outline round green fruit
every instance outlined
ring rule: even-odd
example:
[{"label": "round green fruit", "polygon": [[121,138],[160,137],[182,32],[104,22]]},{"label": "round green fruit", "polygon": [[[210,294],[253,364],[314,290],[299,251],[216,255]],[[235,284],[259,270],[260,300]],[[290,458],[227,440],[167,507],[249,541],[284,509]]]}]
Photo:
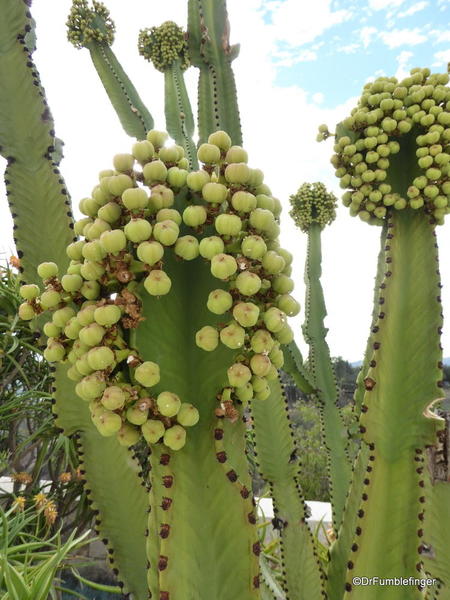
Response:
[{"label": "round green fruit", "polygon": [[266,376],[269,372],[272,365],[269,357],[264,354],[254,354],[250,360],[250,366],[253,373],[258,376],[262,377]]},{"label": "round green fruit", "polygon": [[104,409],[100,414],[95,420],[94,422],[99,432],[102,436],[107,437],[111,436],[119,432],[122,426],[122,420],[119,414]]},{"label": "round green fruit", "polygon": [[198,241],[195,237],[188,235],[182,236],[177,239],[174,250],[176,255],[185,260],[193,260],[199,256],[199,245]]},{"label": "round green fruit", "polygon": [[208,139],[208,143],[216,146],[222,151],[226,152],[230,149],[232,142],[230,137],[225,131],[219,130],[209,135]]},{"label": "round green fruit", "polygon": [[39,287],[37,285],[33,284],[29,284],[27,285],[22,285],[19,290],[20,296],[26,300],[34,300],[39,295],[40,291]]},{"label": "round green fruit", "polygon": [[248,154],[242,147],[238,146],[231,146],[226,153],[225,162],[230,163],[248,163]]},{"label": "round green fruit", "polygon": [[175,222],[178,226],[181,225],[182,219],[181,215],[176,209],[166,208],[162,208],[157,212],[156,216],[156,220],[158,223],[163,221],[168,220]]},{"label": "round green fruit", "polygon": [[216,236],[212,236],[201,239],[199,246],[199,252],[202,257],[206,259],[211,260],[215,256],[223,253],[224,249],[224,242],[220,237]]},{"label": "round green fruit", "polygon": [[267,250],[267,246],[265,242],[262,237],[256,235],[252,235],[244,238],[241,244],[241,250],[243,254],[247,257],[255,260],[260,259],[266,254]]},{"label": "round green fruit", "polygon": [[283,295],[288,294],[293,291],[294,285],[293,280],[284,274],[280,274],[273,279],[272,284],[272,288],[279,294]]},{"label": "round green fruit", "polygon": [[65,355],[65,350],[64,346],[60,343],[53,340],[53,338],[49,338],[46,349],[44,351],[44,358],[49,362],[57,362],[62,361]]},{"label": "round green fruit", "polygon": [[132,241],[133,243],[137,243],[142,242],[149,239],[151,235],[152,231],[152,226],[147,220],[139,218],[130,220],[124,228],[124,232],[128,240]]},{"label": "round green fruit", "polygon": [[174,203],[174,194],[172,190],[164,185],[157,185],[152,188],[152,194],[150,198],[150,207],[153,211],[157,211],[164,208],[170,208]]},{"label": "round green fruit", "polygon": [[166,180],[168,171],[166,165],[160,160],[154,160],[148,163],[143,167],[143,171],[144,179],[146,184],[151,184],[157,182],[163,182]]},{"label": "round green fruit", "polygon": [[245,213],[250,212],[257,207],[257,201],[256,197],[252,194],[248,192],[240,190],[234,193],[231,200],[231,203],[234,209],[240,212],[244,212]]},{"label": "round green fruit", "polygon": [[228,191],[227,187],[220,183],[210,182],[205,184],[202,188],[202,196],[204,200],[210,203],[215,204],[221,204],[227,199]]},{"label": "round green fruit", "polygon": [[267,353],[271,351],[274,345],[274,341],[272,337],[268,331],[264,329],[258,329],[251,338],[250,343],[252,350],[256,353]]},{"label": "round green fruit", "polygon": [[75,315],[75,311],[69,306],[66,306],[57,310],[53,313],[52,320],[54,324],[58,327],[63,328],[69,320]]},{"label": "round green fruit", "polygon": [[82,251],[83,257],[87,260],[95,262],[103,260],[106,256],[107,252],[102,245],[99,240],[95,240],[88,242],[83,246]]},{"label": "round green fruit", "polygon": [[294,335],[292,330],[290,326],[286,324],[285,325],[281,330],[276,332],[275,335],[276,338],[281,344],[286,345],[292,342],[294,338]]},{"label": "round green fruit", "polygon": [[261,288],[262,282],[259,276],[255,273],[248,271],[242,271],[236,278],[235,284],[240,293],[246,296],[251,296],[259,292]]},{"label": "round green fruit", "polygon": [[181,406],[181,401],[179,397],[175,394],[171,392],[166,391],[160,393],[157,398],[157,403],[158,409],[161,414],[166,417],[174,417],[178,412]]},{"label": "round green fruit", "polygon": [[264,313],[263,318],[265,324],[268,330],[274,333],[281,331],[286,324],[286,314],[277,308],[275,307],[271,307]]},{"label": "round green fruit", "polygon": [[196,407],[189,403],[182,403],[180,408],[177,414],[177,419],[178,423],[184,427],[188,427],[196,425],[198,423],[200,415]]},{"label": "round green fruit", "polygon": [[186,182],[187,186],[193,191],[200,192],[205,185],[210,182],[210,177],[206,171],[201,170],[199,171],[191,172],[187,175]]},{"label": "round green fruit", "polygon": [[37,268],[38,275],[41,279],[46,280],[58,276],[58,266],[53,262],[45,262],[40,264]]},{"label": "round green fruit", "polygon": [[204,206],[198,205],[191,205],[186,208],[183,213],[183,221],[186,225],[191,227],[196,228],[204,224],[207,218],[207,212]]},{"label": "round green fruit", "polygon": [[83,378],[77,386],[77,392],[80,397],[85,400],[91,400],[97,398],[101,396],[106,387],[106,383],[101,375],[97,373],[93,373]]},{"label": "round green fruit", "polygon": [[83,278],[88,281],[92,281],[99,280],[105,272],[105,269],[102,264],[98,262],[85,260],[83,264],[80,267],[80,273]]},{"label": "round green fruit", "polygon": [[241,387],[236,388],[235,391],[236,395],[240,401],[244,404],[248,403],[253,397],[253,387],[251,383],[250,382],[245,385]]},{"label": "round green fruit", "polygon": [[204,143],[200,145],[197,154],[198,160],[204,163],[211,164],[215,164],[219,162],[221,157],[221,153],[219,148],[216,145],[208,143]]},{"label": "round green fruit", "polygon": [[141,425],[141,430],[144,438],[148,443],[153,444],[157,443],[163,436],[166,431],[164,425],[160,420],[150,419]]},{"label": "round green fruit", "polygon": [[60,293],[52,289],[50,289],[43,292],[40,298],[40,304],[43,309],[48,309],[56,307],[61,301],[61,297]]},{"label": "round green fruit", "polygon": [[19,305],[18,312],[19,318],[26,321],[33,319],[36,315],[35,311],[32,305],[27,302],[25,302]]},{"label": "round green fruit", "polygon": [[148,416],[148,409],[141,410],[138,406],[132,406],[127,409],[126,414],[126,418],[128,422],[134,425],[143,426],[147,422]]},{"label": "round green fruit", "polygon": [[160,296],[168,294],[171,288],[172,284],[171,280],[167,274],[162,270],[156,269],[152,270],[144,281],[144,286],[146,290],[150,295],[155,296]]},{"label": "round green fruit", "polygon": [[117,440],[121,446],[129,447],[137,444],[140,439],[140,433],[138,429],[126,423],[125,422],[117,433]]},{"label": "round green fruit", "polygon": [[283,294],[277,298],[277,305],[280,310],[284,312],[287,316],[292,317],[297,315],[300,311],[300,305],[291,295],[287,294]]},{"label": "round green fruit", "polygon": [[153,231],[153,235],[155,239],[165,246],[169,246],[173,245],[176,241],[179,235],[179,227],[174,221],[166,220],[155,224]]},{"label": "round green fruit", "polygon": [[83,281],[82,276],[75,274],[65,274],[61,279],[61,284],[64,290],[70,293],[73,293],[77,291],[82,287]]},{"label": "round green fruit", "polygon": [[177,451],[183,448],[186,442],[186,431],[182,426],[178,425],[174,425],[165,431],[164,438],[163,437],[164,444],[172,450]]},{"label": "round green fruit", "polygon": [[95,347],[90,350],[87,355],[87,360],[90,367],[96,371],[100,371],[112,366],[115,360],[115,356],[113,351],[109,347],[103,346]]},{"label": "round green fruit", "polygon": [[216,289],[209,293],[207,304],[207,308],[214,314],[221,315],[228,311],[232,307],[233,299],[230,293],[224,290],[220,289]]},{"label": "round green fruit", "polygon": [[134,165],[135,159],[134,155],[128,154],[118,154],[113,157],[113,165],[116,171],[120,172],[125,173],[132,171]]},{"label": "round green fruit", "polygon": [[147,139],[155,148],[160,149],[168,139],[168,135],[166,132],[153,129],[147,133]]},{"label": "round green fruit", "polygon": [[227,326],[223,328],[220,332],[220,339],[223,344],[229,348],[233,349],[237,349],[243,347],[245,340],[245,330],[234,321]]},{"label": "round green fruit", "polygon": [[94,318],[97,323],[102,326],[109,327],[113,325],[119,321],[122,315],[121,311],[119,306],[112,304],[97,307],[94,312]]},{"label": "round green fruit", "polygon": [[142,385],[146,387],[151,387],[156,385],[160,380],[160,370],[159,365],[153,362],[149,361],[145,361],[135,369],[134,376],[137,381]]},{"label": "round green fruit", "polygon": [[249,221],[251,226],[255,229],[261,231],[268,231],[272,228],[275,223],[274,215],[271,211],[261,208],[257,208],[251,212]]},{"label": "round green fruit", "polygon": [[209,326],[205,326],[198,330],[195,338],[197,346],[206,351],[212,351],[216,349],[218,345],[218,341],[219,337],[218,331],[213,327]]},{"label": "round green fruit", "polygon": [[132,145],[132,153],[136,160],[141,164],[147,163],[153,158],[154,154],[154,147],[152,143],[146,140],[140,141]]},{"label": "round green fruit", "polygon": [[270,250],[263,257],[261,263],[266,272],[270,275],[281,273],[286,265],[284,260],[277,252]]},{"label": "round green fruit", "polygon": [[134,187],[134,182],[132,178],[127,175],[123,174],[118,175],[107,178],[106,183],[109,192],[115,197],[121,197],[125,190],[130,189]]},{"label": "round green fruit", "polygon": [[64,329],[64,333],[67,338],[74,340],[76,340],[82,327],[79,323],[76,317],[72,317],[67,323]]},{"label": "round green fruit", "polygon": [[93,347],[98,345],[106,334],[106,330],[96,322],[93,322],[88,325],[83,327],[79,332],[78,336],[82,344],[83,344],[89,347]]},{"label": "round green fruit", "polygon": [[250,170],[247,164],[242,162],[240,163],[233,163],[228,165],[225,170],[225,178],[229,183],[241,185],[247,183],[250,178]]},{"label": "round green fruit", "polygon": [[259,317],[260,311],[259,307],[253,303],[249,302],[240,302],[234,306],[233,311],[233,317],[241,326],[246,327],[253,327],[257,322]]},{"label": "round green fruit", "polygon": [[102,405],[109,410],[116,410],[121,408],[125,405],[126,397],[125,393],[120,387],[116,386],[108,386],[104,391],[101,400]]},{"label": "round green fruit", "polygon": [[232,255],[221,253],[214,256],[211,260],[211,272],[214,277],[224,280],[229,278],[235,273],[237,269],[237,265],[236,261]]},{"label": "round green fruit", "polygon": [[147,193],[144,189],[140,188],[131,188],[125,190],[122,195],[122,202],[128,210],[142,210],[148,206],[149,200]]},{"label": "round green fruit", "polygon": [[137,251],[137,255],[139,259],[146,264],[152,266],[159,262],[162,258],[164,254],[164,248],[159,242],[153,241],[145,241],[138,245]]},{"label": "round green fruit", "polygon": [[54,338],[58,337],[61,333],[61,328],[58,327],[51,322],[46,322],[43,328],[43,330],[44,334],[48,337],[52,337]]},{"label": "round green fruit", "polygon": [[229,384],[234,387],[242,387],[246,385],[251,380],[252,374],[249,368],[245,365],[241,363],[234,363],[227,371],[227,373]]},{"label": "round green fruit", "polygon": [[242,228],[242,220],[236,215],[223,213],[216,217],[215,222],[215,228],[220,235],[230,236],[234,236],[238,235]]},{"label": "round green fruit", "polygon": [[90,304],[85,306],[79,311],[77,315],[77,319],[83,327],[93,323],[95,319],[94,314],[97,307],[96,304]]}]

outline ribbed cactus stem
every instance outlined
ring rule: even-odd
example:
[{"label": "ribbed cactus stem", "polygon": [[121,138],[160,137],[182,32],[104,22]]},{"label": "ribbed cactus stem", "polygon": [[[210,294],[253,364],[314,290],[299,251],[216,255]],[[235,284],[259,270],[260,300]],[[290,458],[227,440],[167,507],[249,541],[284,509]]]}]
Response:
[{"label": "ribbed cactus stem", "polygon": [[306,295],[306,318],[303,328],[304,336],[310,347],[309,360],[309,369],[315,382],[320,410],[324,442],[327,449],[327,455],[330,477],[330,488],[333,510],[333,523],[336,530],[340,525],[344,508],[345,500],[351,477],[350,461],[346,451],[347,439],[346,432],[338,402],[338,393],[335,376],[326,339],[326,330],[324,326],[326,311],[322,288],[320,281],[321,271],[321,226],[317,223],[313,223],[309,226],[308,237],[307,259],[305,273]]},{"label": "ribbed cactus stem", "polygon": [[229,25],[225,0],[189,0],[188,15],[189,50],[192,64],[200,69],[198,93],[198,124],[200,143],[206,142],[210,133],[222,129],[227,131],[231,137],[233,144],[241,145],[242,137],[235,80],[231,65],[232,60],[238,55],[238,46],[230,46],[229,39]]},{"label": "ribbed cactus stem", "polygon": [[[395,212],[389,219],[385,257],[385,274],[379,298],[380,313],[374,328],[372,363],[364,382],[366,390],[362,407],[361,430],[369,449],[369,458],[350,561],[348,565],[345,599],[398,599],[398,591],[394,588],[359,588],[351,586],[352,577],[360,575],[391,577],[408,577],[421,570],[422,524],[426,507],[424,447],[435,442],[436,429],[443,427],[428,408],[440,395],[442,355],[439,339],[442,323],[436,241],[433,225],[421,214],[411,209]],[[421,598],[421,593],[415,588],[409,588],[408,598]],[[383,552],[378,551],[383,543]]]}]

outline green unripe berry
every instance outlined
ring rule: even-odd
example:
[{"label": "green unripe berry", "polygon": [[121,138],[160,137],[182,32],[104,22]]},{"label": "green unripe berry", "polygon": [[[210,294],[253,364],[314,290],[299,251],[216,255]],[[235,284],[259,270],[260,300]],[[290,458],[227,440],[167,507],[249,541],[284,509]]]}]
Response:
[{"label": "green unripe berry", "polygon": [[448,206],[448,201],[446,197],[444,196],[440,195],[436,197],[435,197],[433,201],[434,206],[438,209],[440,209],[444,208]]},{"label": "green unripe berry", "polygon": [[55,290],[51,289],[42,293],[40,300],[40,304],[42,308],[47,309],[53,308],[57,306],[61,301],[61,297],[60,293]]},{"label": "green unripe berry", "polygon": [[282,311],[288,316],[292,317],[297,315],[300,311],[300,305],[291,295],[287,294],[283,294],[277,298],[277,304],[278,308]]},{"label": "green unripe berry", "polygon": [[254,228],[261,231],[267,231],[272,227],[275,222],[273,213],[270,211],[265,209],[257,208],[250,213],[250,225]]},{"label": "green unripe berry", "polygon": [[196,228],[204,224],[207,218],[207,212],[204,206],[198,205],[192,205],[187,207],[183,212],[183,222],[188,226]]},{"label": "green unripe berry", "polygon": [[166,391],[160,393],[157,398],[157,403],[158,409],[161,414],[166,417],[174,417],[178,412],[181,406],[181,401],[179,397],[175,394],[171,392]]},{"label": "green unripe berry", "polygon": [[182,426],[178,425],[174,425],[165,431],[163,440],[165,445],[175,452],[183,448],[186,442],[186,431]]},{"label": "green unripe berry", "polygon": [[198,170],[200,171],[191,172],[187,175],[186,182],[187,186],[192,190],[197,192],[201,191],[206,184],[210,182],[210,177],[208,173],[203,170]]},{"label": "green unripe berry", "polygon": [[272,283],[272,287],[277,293],[282,294],[289,294],[294,288],[294,283],[292,279],[283,274],[280,274],[273,279]]},{"label": "green unripe berry", "polygon": [[[232,195],[231,203],[234,209],[240,212],[249,212],[253,210],[257,207],[257,198],[252,194],[243,190],[236,192]],[[263,197],[261,195],[257,197]]]},{"label": "green unripe berry", "polygon": [[265,242],[262,237],[256,235],[246,236],[242,242],[241,246],[241,250],[244,255],[249,258],[256,259],[260,259],[265,255],[267,251],[267,247]]},{"label": "green unripe berry", "polygon": [[254,394],[255,400],[259,401],[263,401],[269,398],[271,391],[270,393],[270,388],[268,384],[267,384],[264,390],[260,392],[257,392]]},{"label": "green unripe berry", "polygon": [[234,163],[230,164],[226,167],[224,175],[226,180],[230,183],[239,184],[246,184],[250,177],[250,170],[248,166],[244,161],[239,163]]},{"label": "green unripe berry", "polygon": [[204,143],[200,145],[197,154],[198,160],[204,163],[211,164],[215,164],[219,162],[221,157],[221,153],[219,148],[215,145],[208,143]]},{"label": "green unripe berry", "polygon": [[280,343],[284,345],[288,344],[292,342],[294,338],[294,335],[292,330],[289,325],[285,324],[283,328],[275,333],[275,337]]},{"label": "green unripe berry", "polygon": [[[111,226],[105,221],[101,219],[97,218],[92,224],[86,226],[85,230],[83,232],[86,238],[87,239],[92,241],[98,239],[104,231],[108,231],[111,230]],[[81,251],[83,252],[84,245]]]},{"label": "green unripe berry", "polygon": [[104,336],[106,332],[104,328],[96,322],[93,322],[88,325],[84,326],[79,332],[79,338],[82,343],[87,346],[92,347],[96,346],[100,343]]},{"label": "green unripe berry", "polygon": [[97,307],[94,312],[94,318],[97,324],[102,326],[109,327],[113,325],[118,322],[121,317],[121,311],[118,306],[113,304]]},{"label": "green unripe berry", "polygon": [[437,196],[439,195],[439,188],[435,185],[427,185],[424,189],[423,194],[428,198],[433,199]]},{"label": "green unripe berry", "polygon": [[134,187],[134,183],[132,178],[124,174],[120,174],[115,176],[110,177],[106,180],[108,190],[114,197],[118,197],[122,196],[123,192],[128,189]]},{"label": "green unripe berry", "polygon": [[284,269],[286,265],[284,259],[278,254],[274,251],[268,251],[263,257],[261,262],[263,267],[268,274],[276,274],[280,273]]},{"label": "green unripe berry", "polygon": [[268,374],[272,365],[269,357],[263,354],[254,354],[250,360],[250,366],[253,373],[259,377],[263,377]]},{"label": "green unripe berry", "polygon": [[98,208],[99,210],[99,205],[97,201],[92,198],[83,198],[79,203],[79,209],[81,213],[90,217],[94,217],[97,216]]},{"label": "green unripe berry", "polygon": [[120,415],[105,409],[95,418],[94,422],[100,434],[105,437],[109,437],[119,432],[122,426],[122,420]]},{"label": "green unripe berry", "polygon": [[282,311],[275,307],[271,307],[264,313],[263,318],[265,324],[268,330],[274,333],[278,332],[282,330],[286,323],[286,314]]},{"label": "green unripe berry", "polygon": [[143,164],[149,162],[153,158],[154,154],[154,147],[152,143],[146,140],[140,141],[132,145],[132,153],[135,158],[139,163]]},{"label": "green unripe berry", "polygon": [[230,293],[224,290],[220,289],[216,289],[211,292],[208,297],[207,306],[208,309],[215,314],[219,315],[223,314],[228,311],[231,307],[233,303],[233,299]]},{"label": "green unripe berry", "polygon": [[176,163],[181,157],[177,146],[171,146],[169,147],[164,147],[160,149],[158,155],[161,160],[165,163]]},{"label": "green unripe berry", "polygon": [[225,163],[248,163],[248,154],[242,147],[238,146],[231,146],[228,150],[225,157]]},{"label": "green unripe berry", "polygon": [[70,380],[75,382],[79,382],[82,378],[84,376],[80,373],[79,373],[74,364],[67,371],[67,375]]},{"label": "green unripe berry", "polygon": [[274,345],[274,341],[272,337],[268,331],[264,329],[260,329],[255,332],[251,338],[250,343],[252,350],[256,353],[266,353],[270,352]]},{"label": "green unripe berry", "polygon": [[261,288],[262,282],[259,276],[255,273],[248,271],[242,271],[236,278],[235,284],[240,293],[246,296],[251,296],[259,292]]},{"label": "green unripe berry", "polygon": [[199,256],[199,242],[195,237],[188,235],[179,238],[176,242],[174,250],[176,255],[185,260],[193,260]]},{"label": "green unripe berry", "polygon": [[74,274],[65,274],[61,279],[61,284],[64,290],[68,292],[73,293],[79,290],[83,284],[83,280],[81,276]]},{"label": "green unripe berry", "polygon": [[167,180],[168,184],[172,187],[177,188],[183,188],[186,184],[188,172],[187,170],[177,167],[171,167],[168,171]]},{"label": "green unripe berry", "polygon": [[182,403],[180,408],[177,414],[177,420],[179,424],[185,427],[195,426],[199,420],[200,415],[196,407],[189,403]]},{"label": "green unripe berry", "polygon": [[174,193],[171,189],[164,185],[157,185],[152,188],[152,194],[150,198],[150,207],[154,213],[154,211],[159,211],[160,209],[169,208],[174,204]]},{"label": "green unripe berry", "polygon": [[85,280],[98,280],[105,273],[105,269],[102,264],[97,262],[91,261],[87,261],[85,260],[83,264],[80,268],[80,273]]},{"label": "green unripe berry", "polygon": [[251,382],[252,385],[255,393],[261,393],[265,391],[268,387],[268,385],[267,380],[263,377],[257,376],[253,376]]},{"label": "green unripe berry", "polygon": [[100,371],[112,366],[115,360],[115,356],[113,351],[109,347],[103,346],[93,348],[88,352],[87,356],[87,360],[90,367],[96,371]]},{"label": "green unripe berry", "polygon": [[433,181],[438,180],[440,179],[442,175],[441,170],[440,170],[436,168],[428,168],[426,172],[426,175],[428,179]]},{"label": "green unripe berry", "polygon": [[215,222],[215,227],[218,233],[222,235],[231,236],[235,236],[241,231],[242,227],[242,222],[240,218],[236,215],[223,213],[216,217]]},{"label": "green unripe berry", "polygon": [[53,262],[45,262],[40,264],[37,268],[38,275],[41,279],[46,280],[58,276],[58,266]]},{"label": "green unripe berry", "polygon": [[82,248],[84,245],[84,240],[80,240],[72,243],[67,246],[66,251],[67,256],[72,260],[76,261],[81,260],[82,256]]},{"label": "green unripe berry", "polygon": [[241,387],[246,385],[251,380],[252,374],[249,368],[245,365],[241,363],[236,363],[227,369],[227,373],[229,384],[234,387]]},{"label": "green unripe berry", "polygon": [[101,400],[102,405],[107,409],[113,411],[121,408],[125,405],[126,397],[125,393],[120,387],[116,386],[108,386],[104,391]]},{"label": "green unripe berry", "polygon": [[424,204],[424,201],[422,197],[419,197],[411,199],[409,203],[410,207],[416,210],[422,208]]},{"label": "green unripe berry", "polygon": [[34,308],[27,302],[23,302],[25,303],[20,304],[18,310],[18,314],[20,319],[27,321],[32,319],[34,318],[36,314]]},{"label": "green unripe berry", "polygon": [[215,328],[210,326],[205,326],[197,331],[195,340],[197,346],[206,351],[212,351],[216,349],[218,345],[219,334]]},{"label": "green unripe berry", "polygon": [[143,173],[144,179],[146,184],[151,184],[155,182],[163,182],[166,180],[168,171],[166,165],[160,160],[154,160],[144,165],[143,169]]},{"label": "green unripe berry", "polygon": [[246,327],[253,327],[257,323],[259,316],[260,310],[258,306],[253,303],[249,302],[248,303],[240,302],[233,309],[233,317],[241,326]]},{"label": "green unripe berry", "polygon": [[58,338],[61,332],[61,328],[57,327],[54,323],[50,322],[46,322],[43,328],[44,333],[47,337]]},{"label": "green unripe berry", "polygon": [[176,241],[179,235],[179,227],[174,221],[166,220],[155,224],[153,231],[153,235],[156,240],[165,246],[169,246],[173,245]]},{"label": "green unripe berry", "polygon": [[223,203],[226,199],[228,194],[228,190],[226,186],[220,183],[209,182],[205,184],[202,188],[202,196],[205,201],[215,204],[219,204]]},{"label": "green unripe berry", "polygon": [[240,401],[244,404],[248,403],[253,397],[253,387],[250,382],[245,385],[246,386],[239,387],[235,389],[236,396],[237,396]]},{"label": "green unripe berry", "polygon": [[64,333],[66,337],[73,340],[77,339],[77,338],[82,326],[81,326],[76,318],[77,317],[72,317],[67,323],[64,329]]},{"label": "green unripe berry", "polygon": [[133,168],[135,160],[134,156],[130,154],[118,154],[113,157],[113,165],[116,171],[124,173],[130,172]]},{"label": "green unripe berry", "polygon": [[88,362],[87,358],[87,354],[83,355],[79,358],[78,359],[75,364],[76,369],[83,375],[88,375],[92,373],[94,369],[91,368]]},{"label": "green unripe berry", "polygon": [[151,266],[159,262],[162,258],[164,254],[164,248],[159,242],[153,241],[143,242],[138,246],[137,251],[137,255],[140,260],[145,263]]},{"label": "green unripe berry", "polygon": [[166,431],[164,425],[161,421],[153,419],[149,419],[141,425],[141,429],[144,439],[150,444],[154,444],[158,442],[163,436]]},{"label": "green unripe berry", "polygon": [[34,284],[30,284],[26,285],[22,285],[19,290],[20,296],[26,300],[32,300],[38,297],[40,290],[38,286]]},{"label": "green unripe berry", "polygon": [[108,223],[113,223],[117,221],[120,217],[122,213],[120,206],[115,202],[109,202],[100,208],[98,212],[98,217],[102,220]]},{"label": "green unripe berry", "polygon": [[265,194],[259,194],[256,196],[257,206],[259,208],[269,210],[274,213],[276,212],[275,208],[276,204],[276,199],[272,197]]},{"label": "green unripe berry", "polygon": [[152,129],[147,134],[147,141],[151,142],[154,147],[158,149],[162,147],[167,140],[169,135],[165,132]]},{"label": "green unripe berry", "polygon": [[90,261],[94,261],[95,262],[103,260],[106,256],[107,252],[102,245],[99,240],[95,240],[88,242],[84,245],[82,249],[82,253],[84,258]]},{"label": "green unripe berry", "polygon": [[103,377],[99,373],[94,373],[83,378],[77,386],[77,393],[82,399],[87,400],[92,400],[100,396],[106,388],[106,384]]},{"label": "green unripe berry", "polygon": [[208,140],[208,144],[213,144],[226,153],[230,149],[232,141],[229,135],[225,132],[220,130],[213,133],[209,135]]},{"label": "green unripe berry", "polygon": [[160,370],[159,365],[153,362],[149,361],[145,361],[135,369],[134,376],[139,383],[145,387],[151,387],[156,385],[160,380]]},{"label": "green unripe berry", "polygon": [[52,321],[56,326],[61,328],[65,327],[66,323],[75,315],[75,311],[71,307],[67,306],[66,307],[59,309],[54,312],[52,317]]},{"label": "green unripe berry", "polygon": [[146,290],[150,295],[155,296],[160,296],[168,294],[171,288],[172,284],[171,280],[165,272],[161,270],[156,269],[152,270],[144,281],[144,286]]},{"label": "green unripe berry", "polygon": [[138,442],[140,438],[140,434],[138,429],[124,422],[121,427],[117,433],[117,440],[121,446],[129,447],[134,445]]},{"label": "green unripe berry", "polygon": [[139,406],[132,406],[127,409],[126,414],[126,418],[131,424],[139,426],[143,426],[147,422],[148,416],[148,409],[143,409]]},{"label": "green unripe berry", "polygon": [[172,221],[179,226],[181,224],[182,220],[181,214],[175,209],[167,208],[162,208],[157,212],[156,219],[157,222],[161,222],[167,220]]},{"label": "green unripe berry", "polygon": [[220,332],[220,339],[223,344],[229,348],[234,349],[240,348],[244,345],[245,337],[245,330],[236,323],[232,321],[228,326],[224,327]]},{"label": "green unripe berry", "polygon": [[141,188],[131,188],[125,190],[122,194],[121,198],[124,205],[128,210],[141,210],[147,207],[149,202],[149,198],[146,191]]},{"label": "green unripe berry", "polygon": [[199,246],[199,252],[202,257],[206,259],[211,260],[215,256],[224,252],[224,242],[220,237],[216,236],[212,236],[201,239]]},{"label": "green unripe berry", "polygon": [[74,223],[74,231],[75,235],[82,235],[85,227],[93,222],[92,219],[88,218],[84,218]]},{"label": "green unripe berry", "polygon": [[151,235],[152,231],[151,224],[147,220],[143,219],[132,219],[124,228],[124,232],[127,238],[134,243],[138,243],[149,239]]},{"label": "green unripe berry", "polygon": [[213,276],[219,279],[225,280],[232,276],[237,270],[237,265],[236,261],[232,255],[221,253],[214,256],[211,260],[211,272]]},{"label": "green unripe berry", "polygon": [[110,254],[116,255],[117,254],[126,248],[127,240],[125,235],[122,229],[114,229],[116,230],[107,231],[103,232],[100,237],[100,241],[101,245],[106,252]]}]

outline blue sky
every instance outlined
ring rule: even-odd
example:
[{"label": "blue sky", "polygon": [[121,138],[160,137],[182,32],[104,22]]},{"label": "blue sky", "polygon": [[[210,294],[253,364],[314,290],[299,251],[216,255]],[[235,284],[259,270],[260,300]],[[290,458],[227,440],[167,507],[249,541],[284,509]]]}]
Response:
[{"label": "blue sky", "polygon": [[[414,66],[434,66],[441,71],[450,59],[450,2],[435,0],[422,0],[415,2],[392,0],[371,0],[367,2],[343,0],[329,3],[319,2],[321,13],[317,14],[325,29],[316,28],[313,21],[303,30],[288,32],[285,40],[277,39],[278,58],[274,57],[277,70],[276,84],[280,86],[300,85],[324,107],[332,107],[357,94],[368,76],[401,73]],[[280,2],[266,1],[263,6],[265,24],[275,26],[282,10],[286,12],[289,1]]]}]

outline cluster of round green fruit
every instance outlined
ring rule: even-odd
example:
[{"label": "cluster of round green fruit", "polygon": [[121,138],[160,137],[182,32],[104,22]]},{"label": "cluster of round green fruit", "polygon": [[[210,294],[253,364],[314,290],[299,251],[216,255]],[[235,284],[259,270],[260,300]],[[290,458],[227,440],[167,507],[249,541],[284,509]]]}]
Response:
[{"label": "cluster of round green fruit", "polygon": [[70,262],[66,272],[60,279],[54,263],[43,263],[37,271],[45,283],[45,292],[34,285],[24,286],[21,291],[25,301],[19,308],[20,318],[29,319],[46,310],[52,311],[52,319],[43,327],[48,339],[44,357],[51,362],[69,362],[68,376],[75,381],[77,394],[90,402],[92,418],[103,435],[117,434],[122,443],[135,443],[141,434],[150,444],[161,440],[173,450],[185,444],[185,427],[197,423],[198,413],[194,406],[184,403],[173,393],[164,391],[154,399],[148,390],[159,382],[159,366],[137,356],[137,352],[127,346],[125,330],[137,327],[141,319],[139,301],[133,291],[140,282],[149,295],[160,297],[170,293],[171,280],[164,268],[166,254],[173,252],[178,259],[191,261],[199,257],[210,262],[211,275],[222,282],[208,297],[207,306],[215,315],[229,312],[231,319],[219,331],[208,325],[197,333],[196,343],[206,350],[213,350],[219,342],[237,351],[237,361],[228,370],[229,387],[222,391],[222,400],[230,402],[266,398],[269,392],[267,380],[275,376],[284,362],[280,344],[291,342],[293,334],[285,319],[298,313],[299,305],[292,297],[293,282],[290,276],[292,256],[278,245],[280,203],[263,182],[263,172],[248,167],[245,149],[231,144],[230,136],[221,131],[213,133],[197,152],[204,168],[188,173],[188,164],[180,145],[166,146],[167,133],[151,130],[145,140],[134,143],[131,154],[117,154],[113,161],[114,169],[102,171],[90,197],[80,200],[80,210],[86,216],[75,223],[75,233],[82,238],[66,247]]},{"label": "cluster of round green fruit", "polygon": [[96,41],[110,45],[114,42],[115,26],[110,16],[109,10],[100,2],[93,0],[93,9],[89,7],[87,0],[73,0],[71,10],[66,25],[68,28],[68,40],[77,48],[86,47],[90,42]]},{"label": "cluster of round green fruit", "polygon": [[140,54],[147,60],[153,62],[155,68],[162,72],[171,67],[176,60],[180,61],[181,68],[184,70],[189,67],[188,48],[186,36],[181,27],[172,21],[167,21],[158,27],[147,28],[140,31],[138,41],[138,49]]},{"label": "cluster of round green fruit", "polygon": [[280,345],[292,341],[293,333],[287,322],[287,316],[297,315],[301,307],[291,295],[294,285],[290,276],[292,255],[278,244],[280,204],[263,181],[263,172],[247,167],[247,152],[242,147],[232,146],[229,136],[223,132],[216,132],[198,149],[198,159],[205,164],[203,170],[190,175],[199,179],[187,181],[189,187],[193,181],[210,207],[210,214],[214,214],[214,234],[201,240],[199,246],[201,256],[210,261],[211,274],[222,282],[227,282],[227,286],[212,290],[207,300],[207,308],[216,315],[229,315],[229,320],[218,328],[206,324],[196,333],[196,344],[205,351],[214,351],[220,343],[238,352],[235,363],[228,368],[228,386],[219,394],[222,405],[233,405],[236,401],[245,403],[254,398],[264,401],[270,393],[268,381],[277,377],[277,369],[283,365],[283,355]]},{"label": "cluster of round green fruit", "polygon": [[[444,223],[444,217],[450,210],[450,93],[448,74],[430,74],[429,69],[412,69],[409,77],[399,82],[396,78],[381,77],[366,85],[358,104],[351,113],[337,128],[332,162],[341,187],[347,190],[343,196],[344,205],[350,208],[351,213],[370,223],[381,224],[388,211],[393,209],[400,210],[407,208],[422,209],[439,224]],[[327,128],[324,124],[318,129],[323,138],[329,137]]]},{"label": "cluster of round green fruit", "polygon": [[326,187],[320,181],[312,184],[308,183],[304,183],[298,190],[296,194],[290,196],[290,201],[292,208],[289,214],[293,219],[295,223],[303,232],[307,232],[312,223],[316,223],[322,228],[331,223],[336,217],[336,206],[337,200],[334,194],[327,191]]}]

